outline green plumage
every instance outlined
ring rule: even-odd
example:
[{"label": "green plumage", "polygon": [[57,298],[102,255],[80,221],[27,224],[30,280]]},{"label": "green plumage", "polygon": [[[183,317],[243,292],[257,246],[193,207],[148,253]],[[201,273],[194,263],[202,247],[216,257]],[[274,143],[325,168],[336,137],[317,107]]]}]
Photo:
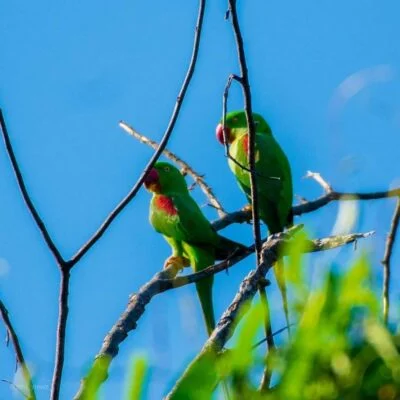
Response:
[{"label": "green plumage", "polygon": [[[200,208],[190,195],[184,178],[178,170],[170,164],[163,162],[157,162],[145,182],[146,187],[154,193],[150,205],[150,221],[155,230],[162,234],[171,247],[172,255],[166,262],[180,262],[182,258],[187,258],[194,271],[199,271],[213,264],[218,259],[225,259],[237,249],[243,246],[219,235],[204,216]],[[196,283],[196,288],[200,299],[208,334],[212,332],[215,326],[215,321],[212,298],[213,277],[211,276]]]},{"label": "green plumage", "polygon": [[[254,113],[253,117],[256,129],[255,148],[256,176],[259,210],[260,219],[266,224],[271,235],[282,231],[293,223],[292,209],[293,195],[291,169],[288,159],[280,146],[273,136],[270,127],[261,115]],[[226,121],[226,133],[230,148],[230,154],[240,165],[229,159],[229,165],[236,178],[239,185],[251,204],[251,192],[250,173],[241,167],[249,168],[248,153],[248,131],[245,111],[236,111],[227,114]],[[288,312],[286,292],[283,269],[283,262],[281,261],[274,266],[274,270],[283,300],[286,318],[288,319]]]}]

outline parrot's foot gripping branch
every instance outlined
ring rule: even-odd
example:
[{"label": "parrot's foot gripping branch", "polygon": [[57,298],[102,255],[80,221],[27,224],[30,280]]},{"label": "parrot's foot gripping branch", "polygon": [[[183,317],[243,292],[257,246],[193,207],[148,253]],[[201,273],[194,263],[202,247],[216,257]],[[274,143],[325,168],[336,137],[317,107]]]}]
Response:
[{"label": "parrot's foot gripping branch", "polygon": [[252,212],[252,206],[251,204],[247,204],[243,207],[242,207],[241,211],[248,212]]},{"label": "parrot's foot gripping branch", "polygon": [[170,266],[174,266],[178,271],[181,270],[186,267],[190,266],[190,260],[182,256],[171,256],[165,261],[164,265],[164,269],[165,269]]}]

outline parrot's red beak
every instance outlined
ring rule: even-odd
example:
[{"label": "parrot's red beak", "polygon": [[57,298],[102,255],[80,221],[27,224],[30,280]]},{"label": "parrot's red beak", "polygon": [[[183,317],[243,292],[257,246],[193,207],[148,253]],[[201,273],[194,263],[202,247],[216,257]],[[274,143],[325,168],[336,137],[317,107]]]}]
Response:
[{"label": "parrot's red beak", "polygon": [[[216,136],[219,142],[223,145],[225,144],[224,129],[222,124],[218,124],[217,128],[216,129]],[[231,131],[226,125],[225,127],[225,135],[228,143],[230,143]]]},{"label": "parrot's red beak", "polygon": [[158,171],[154,168],[152,168],[147,175],[144,181],[144,186],[150,191],[156,192],[159,191],[160,187],[159,180],[159,176]]}]

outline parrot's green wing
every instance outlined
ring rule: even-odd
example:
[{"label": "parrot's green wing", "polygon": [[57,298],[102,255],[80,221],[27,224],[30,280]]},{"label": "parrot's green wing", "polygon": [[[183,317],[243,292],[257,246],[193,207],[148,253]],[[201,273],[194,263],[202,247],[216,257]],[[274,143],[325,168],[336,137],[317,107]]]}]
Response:
[{"label": "parrot's green wing", "polygon": [[178,212],[178,220],[175,228],[179,238],[189,244],[212,252],[216,260],[222,260],[227,258],[237,250],[243,250],[247,248],[241,244],[226,238],[217,233],[203,214],[200,208],[190,195],[171,195],[174,205]]},{"label": "parrot's green wing", "polygon": [[[276,233],[282,231],[291,221],[291,211],[293,198],[291,170],[288,160],[285,154],[278,143],[272,135],[266,135],[262,133],[256,133],[256,146],[255,151],[258,193],[260,217],[268,226],[270,233]],[[247,168],[249,167],[246,142],[249,138],[246,134],[234,141],[230,149],[231,154],[239,163]],[[250,202],[251,200],[251,193],[250,174],[234,162],[230,160],[229,164],[238,181],[239,185],[246,194]]]},{"label": "parrot's green wing", "polygon": [[179,220],[177,224],[177,230],[179,231],[179,235],[182,240],[190,244],[206,247],[210,245],[213,247],[217,245],[218,241],[218,234],[215,232],[210,223],[203,214],[200,208],[190,195],[180,195],[171,195],[175,208],[177,209]]},{"label": "parrot's green wing", "polygon": [[[174,205],[178,211],[179,221],[177,226],[182,234],[184,251],[189,259],[193,269],[197,272],[213,264],[214,264],[216,251],[219,240],[218,234],[214,231],[209,222],[204,216],[197,204],[190,195],[172,196]],[[208,334],[210,335],[214,329],[215,325],[215,319],[213,307],[212,293],[213,275],[200,281],[196,282],[196,287],[202,308]]]},{"label": "parrot's green wing", "polygon": [[[157,162],[146,178],[145,185],[153,194],[150,206],[150,222],[156,231],[162,234],[173,250],[173,255],[166,260],[166,265],[173,264],[180,268],[188,265],[185,259],[189,259],[190,264],[196,272],[214,264],[216,257],[223,257],[241,245],[219,236],[205,217],[197,204],[189,194],[184,178],[177,168],[166,162]],[[215,323],[212,300],[212,293],[213,275],[196,282],[196,287],[200,300],[208,333],[209,335],[213,331]]]},{"label": "parrot's green wing", "polygon": [[168,196],[172,203],[175,211],[171,214],[158,210],[156,205],[157,197],[154,197],[151,204],[150,221],[156,231],[177,241],[183,241],[198,244],[212,244],[217,242],[218,236],[212,228],[209,222],[204,216],[195,201],[187,194],[177,194],[175,193]]},{"label": "parrot's green wing", "polygon": [[[285,227],[292,224],[292,209],[293,195],[291,171],[289,162],[285,154],[278,143],[272,135],[267,135],[263,133],[256,133],[255,155],[257,178],[258,201],[260,217],[268,227],[270,234],[277,233],[283,231]],[[247,150],[248,135],[243,135],[233,142],[230,149],[231,155],[242,165],[249,169]],[[240,186],[245,193],[251,203],[251,189],[250,176],[249,172],[230,160],[229,164]],[[288,308],[283,260],[281,260],[274,264],[274,272],[282,297],[285,315],[289,326]]]}]

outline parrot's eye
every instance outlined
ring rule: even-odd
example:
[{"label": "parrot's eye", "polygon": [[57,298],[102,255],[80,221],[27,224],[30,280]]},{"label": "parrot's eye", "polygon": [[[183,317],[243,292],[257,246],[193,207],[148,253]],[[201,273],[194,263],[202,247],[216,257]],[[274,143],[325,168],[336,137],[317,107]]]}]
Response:
[{"label": "parrot's eye", "polygon": [[254,126],[255,124],[257,126],[260,122],[261,121],[255,120],[254,122]]},{"label": "parrot's eye", "polygon": [[167,172],[171,171],[170,170],[170,169],[167,165],[165,168],[164,166],[164,171]]}]

